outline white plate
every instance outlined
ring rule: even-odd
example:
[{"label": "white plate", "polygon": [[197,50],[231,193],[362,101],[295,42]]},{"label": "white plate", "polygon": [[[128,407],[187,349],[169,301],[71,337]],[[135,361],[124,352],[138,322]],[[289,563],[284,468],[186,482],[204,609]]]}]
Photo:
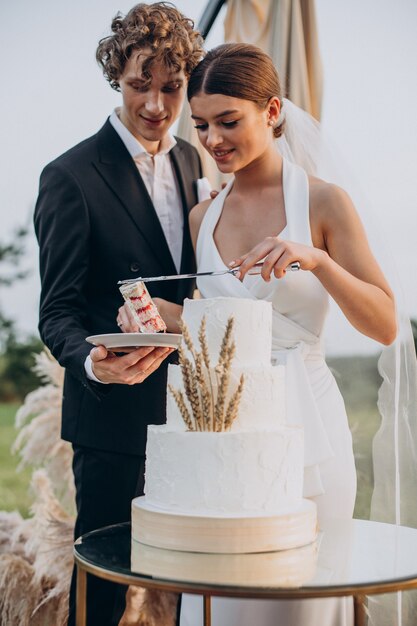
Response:
[{"label": "white plate", "polygon": [[178,348],[182,335],[171,333],[138,333],[118,333],[95,335],[86,337],[86,341],[96,346],[103,345],[109,349],[123,348],[127,347],[131,348],[144,346],[169,347]]}]

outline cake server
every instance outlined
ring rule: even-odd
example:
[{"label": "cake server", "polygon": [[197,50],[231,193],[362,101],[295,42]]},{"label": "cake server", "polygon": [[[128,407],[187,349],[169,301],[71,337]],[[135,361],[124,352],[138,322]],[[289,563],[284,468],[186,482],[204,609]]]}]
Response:
[{"label": "cake server", "polygon": [[[130,284],[138,282],[152,282],[168,280],[174,280],[194,278],[205,276],[217,276],[229,274],[235,275],[239,270],[239,265],[238,267],[222,270],[182,274],[151,277],[139,277],[132,279],[119,280],[117,284]],[[300,262],[293,262],[286,269],[286,271],[298,271],[300,268]],[[253,269],[260,268],[263,264],[263,262],[259,262],[253,266]],[[253,275],[260,274],[260,271],[252,271],[252,270],[247,273]]]}]

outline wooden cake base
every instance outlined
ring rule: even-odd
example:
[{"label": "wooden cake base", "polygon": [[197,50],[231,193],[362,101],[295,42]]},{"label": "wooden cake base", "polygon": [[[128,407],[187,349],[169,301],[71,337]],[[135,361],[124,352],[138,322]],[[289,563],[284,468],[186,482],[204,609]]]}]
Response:
[{"label": "wooden cake base", "polygon": [[171,580],[181,579],[190,582],[207,584],[236,585],[259,587],[274,586],[280,586],[288,588],[298,587],[313,579],[316,572],[318,551],[317,541],[299,548],[264,553],[240,554],[230,554],[200,553],[159,549],[131,540],[131,569],[141,574]]},{"label": "wooden cake base", "polygon": [[220,553],[248,553],[267,552],[301,547],[314,541],[317,534],[317,521],[316,506],[311,500],[303,500],[298,510],[273,516],[261,517],[215,517],[175,514],[159,510],[146,504],[146,496],[132,500],[132,539],[141,543],[159,548],[191,552]]}]

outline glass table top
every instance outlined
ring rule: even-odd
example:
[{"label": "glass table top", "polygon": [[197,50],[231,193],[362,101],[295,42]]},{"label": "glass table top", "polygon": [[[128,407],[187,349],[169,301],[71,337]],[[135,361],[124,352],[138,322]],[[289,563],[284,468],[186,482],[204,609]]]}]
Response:
[{"label": "glass table top", "polygon": [[386,591],[417,586],[417,529],[361,520],[337,521],[333,520],[325,523],[315,543],[297,549],[257,554],[215,554],[189,553],[150,547],[131,540],[131,528],[129,523],[112,526],[89,533],[78,539],[74,547],[76,560],[85,566],[88,571],[100,570],[105,572],[137,579],[137,583],[158,583],[160,588],[172,588],[173,584],[181,591],[209,591],[214,594],[229,595],[249,594],[258,597],[279,597],[281,591],[286,590],[287,597],[304,591],[307,595],[314,592],[318,595],[342,594],[343,590],[360,592],[375,586],[375,593],[384,587]]}]

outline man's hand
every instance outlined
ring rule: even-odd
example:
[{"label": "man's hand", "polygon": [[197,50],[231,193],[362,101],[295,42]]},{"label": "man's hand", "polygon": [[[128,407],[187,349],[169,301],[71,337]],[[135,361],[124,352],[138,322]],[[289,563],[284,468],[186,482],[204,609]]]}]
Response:
[{"label": "man's hand", "polygon": [[92,349],[90,353],[94,375],[104,383],[109,383],[133,385],[142,382],[159,367],[165,358],[173,352],[174,348],[156,347],[140,347],[132,350],[122,356],[116,356],[103,346],[99,346]]},{"label": "man's hand", "polygon": [[134,315],[127,302],[126,302],[119,308],[116,320],[117,324],[122,332],[126,333],[139,332],[139,325],[135,319]]}]

